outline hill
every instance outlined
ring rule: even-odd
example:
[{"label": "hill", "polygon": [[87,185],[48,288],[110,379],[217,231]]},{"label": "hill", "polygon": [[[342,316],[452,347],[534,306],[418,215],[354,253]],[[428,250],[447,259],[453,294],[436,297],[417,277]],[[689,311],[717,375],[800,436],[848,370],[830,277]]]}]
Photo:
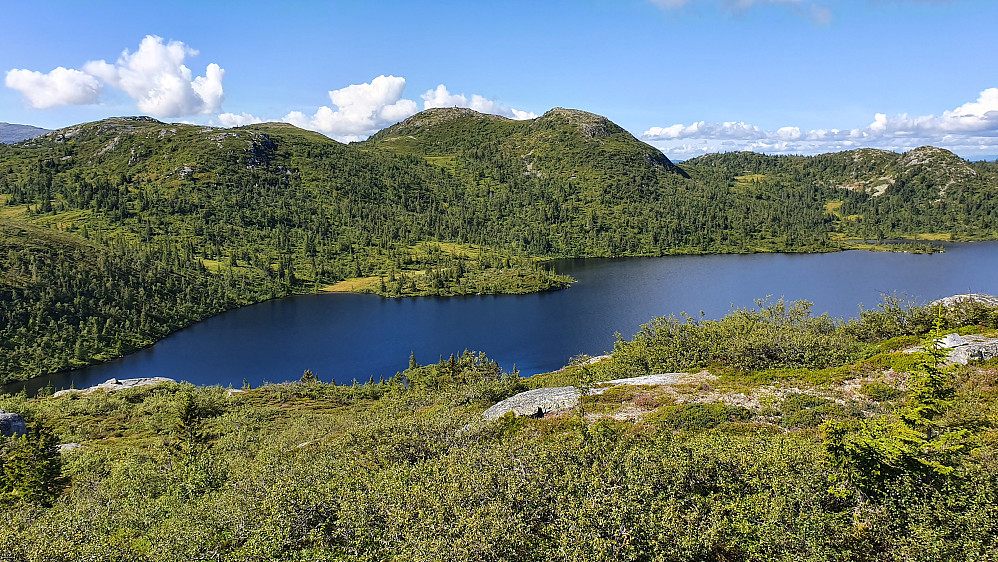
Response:
[{"label": "hill", "polygon": [[946,149],[924,146],[901,154],[877,149],[860,149],[814,156],[769,156],[752,153],[729,153],[708,155],[688,160],[684,164],[692,173],[724,178],[733,188],[761,192],[783,189],[789,186],[804,186],[824,201],[827,212],[835,217],[834,239],[857,238],[881,240],[885,238],[969,239],[990,239],[998,236],[998,199],[998,170],[993,163],[965,161]]},{"label": "hill", "polygon": [[503,161],[505,165],[526,176],[544,177],[553,175],[565,179],[617,179],[598,172],[602,169],[615,172],[630,171],[635,174],[657,169],[687,177],[685,172],[674,164],[657,149],[639,141],[622,128],[603,117],[584,111],[556,108],[535,119],[518,121],[461,108],[429,109],[375,134],[360,145],[384,148],[399,153],[413,153],[426,157],[451,158],[447,165],[464,164],[473,160]]},{"label": "hill", "polygon": [[[50,265],[39,258],[30,288],[8,275],[0,288],[9,324],[0,345],[16,358],[0,370],[0,382],[96,362],[128,351],[219,310],[288,294],[324,290],[358,290],[392,296],[517,293],[564,288],[571,280],[543,267],[547,258],[771,251],[828,251],[856,246],[849,238],[942,237],[969,239],[995,237],[996,169],[993,163],[968,163],[943,150],[926,148],[903,155],[864,150],[806,158],[733,153],[703,157],[678,165],[602,116],[558,107],[533,120],[517,121],[454,108],[424,111],[361,142],[346,145],[287,124],[268,123],[228,129],[161,122],[147,117],[123,117],[72,126],[14,145],[0,145],[0,221],[11,267],[31,267],[32,246],[49,247]],[[124,326],[122,312],[110,304],[118,295],[92,287],[79,294],[46,289],[89,276],[109,282],[118,267],[146,272],[131,290],[181,312],[164,319],[134,317],[128,337],[95,336],[91,325]],[[63,265],[82,248],[94,257]]]},{"label": "hill", "polygon": [[28,125],[13,124],[0,122],[0,144],[10,144],[37,137],[50,131],[45,129]]}]

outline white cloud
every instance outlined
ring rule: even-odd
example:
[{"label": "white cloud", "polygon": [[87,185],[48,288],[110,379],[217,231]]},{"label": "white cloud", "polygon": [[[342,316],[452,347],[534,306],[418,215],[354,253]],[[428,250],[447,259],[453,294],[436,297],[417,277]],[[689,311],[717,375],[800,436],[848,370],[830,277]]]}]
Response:
[{"label": "white cloud", "polygon": [[469,100],[464,94],[451,94],[444,84],[439,84],[435,89],[429,90],[420,97],[424,100],[424,109],[447,107],[463,107],[472,109],[481,113],[497,114],[519,120],[532,119],[538,116],[534,113],[512,108],[474,93]]},{"label": "white cloud", "polygon": [[416,101],[401,98],[407,81],[401,77],[380,75],[369,83],[357,84],[329,92],[330,101],[338,108],[334,110],[328,106],[322,106],[310,117],[299,111],[293,111],[284,116],[284,121],[306,129],[314,130],[345,142],[361,140],[383,128],[414,114],[418,109]]},{"label": "white cloud", "polygon": [[228,128],[260,123],[264,122],[264,120],[253,115],[244,112],[239,114],[231,113],[223,113],[218,115],[218,120],[221,126]]},{"label": "white cloud", "polygon": [[215,113],[219,110],[224,96],[223,81],[224,71],[217,63],[207,65],[204,76],[191,77],[194,73],[183,63],[188,56],[196,56],[199,52],[178,41],[165,42],[161,37],[148,35],[141,42],[138,50],[132,54],[126,49],[113,65],[103,60],[86,62],[82,70],[59,67],[47,74],[23,69],[8,70],[5,83],[7,87],[20,91],[34,108],[47,108],[65,105],[83,105],[97,103],[105,85],[121,90],[134,100],[141,111],[159,117],[178,117],[187,115]]},{"label": "white cloud", "polygon": [[[343,142],[362,140],[382,129],[415,114],[420,108],[415,101],[402,97],[407,81],[402,77],[381,75],[367,83],[351,85],[328,93],[334,108],[322,105],[312,116],[300,111],[290,111],[281,120],[306,129],[317,131]],[[435,89],[429,90],[421,96],[424,101],[424,109],[439,107],[467,107],[483,113],[491,113],[518,119],[531,119],[537,116],[533,113],[508,107],[500,103],[476,94],[469,98],[463,94],[451,94],[445,85],[441,84]]]},{"label": "white cloud", "polygon": [[148,35],[141,42],[138,50],[132,54],[126,49],[113,65],[103,60],[87,62],[84,66],[84,71],[123,91],[135,100],[141,111],[160,117],[177,117],[186,115],[215,113],[219,110],[224,96],[222,82],[225,72],[217,63],[208,64],[204,75],[192,79],[192,71],[183,63],[188,56],[196,56],[199,52],[178,41],[165,42],[160,36]]},{"label": "white cloud", "polygon": [[85,105],[95,103],[102,92],[102,85],[95,77],[79,70],[57,67],[47,74],[24,69],[13,69],[6,72],[5,85],[9,88],[19,91],[32,107],[41,109],[67,105]]},{"label": "white cloud", "polygon": [[776,153],[816,153],[850,149],[862,146],[895,150],[905,150],[928,144],[942,146],[966,155],[998,153],[998,88],[990,88],[981,92],[977,100],[946,111],[941,114],[911,117],[905,114],[891,116],[878,112],[868,126],[849,129],[823,129],[803,130],[799,127],[789,126],[768,130],[741,122],[712,123],[701,121],[687,125],[679,124],[662,127],[652,127],[644,132],[643,138],[653,142],[667,154],[681,157],[712,152],[739,150]]},{"label": "white cloud", "polygon": [[686,126],[678,124],[667,127],[653,127],[644,133],[645,138],[656,140],[694,138],[703,139],[758,139],[765,138],[766,132],[757,127],[741,122],[712,123],[703,121],[699,121]]}]

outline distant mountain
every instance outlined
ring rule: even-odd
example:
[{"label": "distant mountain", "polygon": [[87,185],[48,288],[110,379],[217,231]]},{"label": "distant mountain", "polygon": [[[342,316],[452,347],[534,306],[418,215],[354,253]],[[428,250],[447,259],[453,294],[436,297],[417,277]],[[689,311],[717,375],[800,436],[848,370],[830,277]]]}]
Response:
[{"label": "distant mountain", "polygon": [[15,143],[37,137],[50,131],[50,130],[28,125],[12,124],[0,122],[0,143],[7,144]]}]

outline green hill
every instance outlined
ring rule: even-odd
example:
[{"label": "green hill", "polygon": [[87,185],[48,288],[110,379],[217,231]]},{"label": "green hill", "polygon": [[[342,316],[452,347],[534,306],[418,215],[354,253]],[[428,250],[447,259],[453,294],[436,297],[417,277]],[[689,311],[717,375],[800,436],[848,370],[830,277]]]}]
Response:
[{"label": "green hill", "polygon": [[[463,109],[426,110],[361,142],[346,145],[290,125],[271,123],[229,129],[165,123],[146,117],[116,118],[66,128],[14,145],[0,145],[0,222],[7,268],[23,267],[36,246],[48,248],[30,288],[7,276],[0,288],[0,303],[8,320],[0,346],[12,358],[0,370],[1,381],[82,365],[124,353],[219,310],[283,295],[321,290],[367,291],[389,296],[519,293],[562,288],[571,281],[543,267],[547,258],[771,251],[830,251],[858,245],[849,238],[948,237],[967,239],[995,237],[995,165],[965,162],[943,149],[924,148],[901,155],[867,149],[807,158],[735,153],[706,156],[678,165],[602,116],[558,107],[533,120],[516,121]],[[57,293],[69,276],[114,285],[113,276],[140,270],[142,299],[179,311],[160,320],[133,318],[130,335],[104,341],[85,326],[123,326],[123,313],[110,304],[119,296],[92,288]],[[93,257],[62,266],[82,248]],[[190,287],[181,289],[169,279],[183,279]]]},{"label": "green hill", "polygon": [[729,153],[708,155],[689,160],[683,164],[694,173],[723,178],[736,188],[740,187],[763,193],[789,186],[804,186],[826,201],[827,210],[836,217],[834,232],[835,238],[881,238],[990,239],[998,236],[998,169],[991,163],[965,161],[946,149],[924,146],[901,154],[876,149],[860,149],[808,157],[800,156],[769,156],[752,153]]}]

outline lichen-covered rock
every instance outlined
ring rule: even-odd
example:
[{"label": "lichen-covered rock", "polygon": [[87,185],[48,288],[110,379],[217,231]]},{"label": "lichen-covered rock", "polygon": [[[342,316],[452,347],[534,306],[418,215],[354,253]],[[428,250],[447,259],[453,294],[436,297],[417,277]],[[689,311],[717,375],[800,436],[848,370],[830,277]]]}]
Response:
[{"label": "lichen-covered rock", "polygon": [[980,336],[962,336],[962,344],[953,346],[949,354],[948,359],[955,363],[966,364],[970,361],[985,361],[998,356],[998,338],[988,338]]},{"label": "lichen-covered rock", "polygon": [[25,421],[20,415],[0,410],[0,435],[8,437],[23,435],[27,433],[27,429]]},{"label": "lichen-covered rock", "polygon": [[623,385],[636,386],[648,386],[673,385],[681,382],[681,379],[689,375],[688,373],[664,373],[623,379],[618,379],[594,383],[595,390],[602,390],[608,387]]},{"label": "lichen-covered rock", "polygon": [[579,402],[580,392],[576,387],[553,387],[537,389],[520,393],[497,403],[483,413],[484,418],[490,421],[498,418],[511,411],[517,416],[542,416],[557,411],[574,407]]},{"label": "lichen-covered rock", "polygon": [[[516,416],[527,416],[542,417],[550,413],[575,407],[579,403],[580,391],[577,387],[551,387],[523,392],[497,403],[485,411],[482,415],[488,420],[494,420],[512,411]],[[589,395],[597,395],[612,387],[624,385],[639,386],[668,386],[684,382],[684,377],[689,377],[689,373],[666,373],[622,379],[618,379],[594,383],[588,391]]]},{"label": "lichen-covered rock", "polygon": [[[985,361],[998,356],[998,338],[993,338],[976,335],[960,335],[952,332],[936,340],[939,346],[947,353],[946,360],[951,363],[966,364],[970,361]],[[924,351],[924,345],[904,350],[907,353]]]},{"label": "lichen-covered rock", "polygon": [[143,386],[154,385],[167,382],[172,383],[176,382],[174,379],[165,377],[151,377],[145,378],[124,379],[120,380],[113,378],[108,380],[103,383],[83,389],[70,389],[57,391],[53,396],[58,397],[72,393],[78,393],[86,395],[98,390],[103,390],[107,392],[113,392],[121,390]]},{"label": "lichen-covered rock", "polygon": [[937,306],[941,305],[948,308],[965,303],[979,303],[988,306],[998,307],[998,296],[976,293],[969,293],[965,294],[960,294],[942,298],[931,302],[929,306]]}]

